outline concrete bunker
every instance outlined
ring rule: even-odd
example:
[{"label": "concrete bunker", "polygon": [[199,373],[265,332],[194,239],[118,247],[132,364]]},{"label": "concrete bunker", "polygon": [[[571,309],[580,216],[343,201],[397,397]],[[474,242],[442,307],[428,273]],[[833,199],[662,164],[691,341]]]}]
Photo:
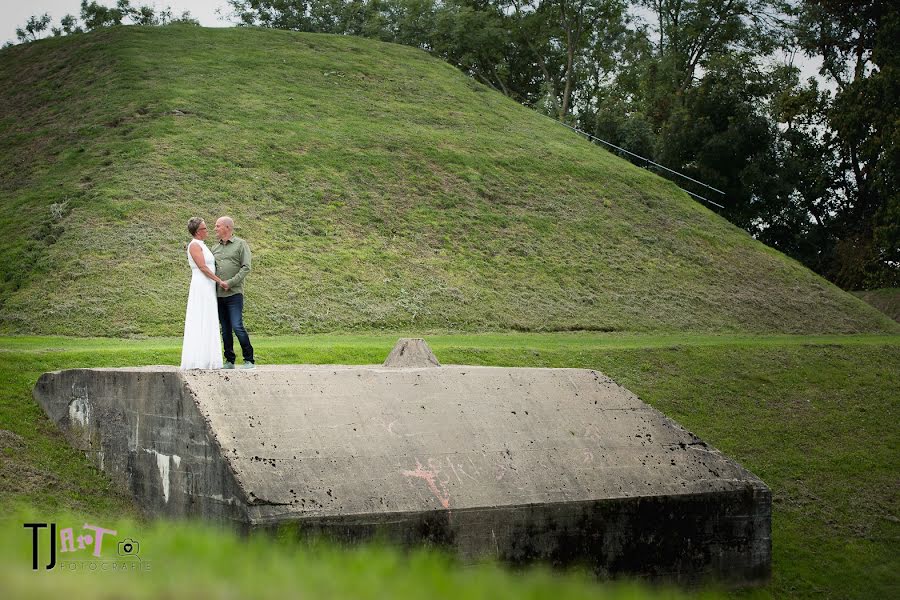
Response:
[{"label": "concrete bunker", "polygon": [[740,585],[767,580],[771,561],[771,493],[762,481],[598,371],[581,369],[515,368],[441,365],[422,340],[400,340],[383,366],[273,365],[250,371],[183,371],[173,367],[75,369],[42,374],[33,395],[74,446],[82,450],[150,514],[174,518],[193,517],[232,524],[243,530],[296,527],[299,535],[321,534],[346,543],[381,537],[404,545],[431,544],[446,548],[468,562],[491,557],[518,565],[540,560],[560,566],[582,563],[601,576],[625,574],[689,582],[713,579]]}]

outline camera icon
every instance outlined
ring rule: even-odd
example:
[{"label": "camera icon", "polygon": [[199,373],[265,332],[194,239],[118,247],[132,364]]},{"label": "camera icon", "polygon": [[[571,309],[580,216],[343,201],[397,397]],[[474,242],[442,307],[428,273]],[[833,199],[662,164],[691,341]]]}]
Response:
[{"label": "camera icon", "polygon": [[138,542],[130,538],[126,538],[118,543],[117,548],[117,552],[119,556],[137,556],[140,551],[140,546]]}]

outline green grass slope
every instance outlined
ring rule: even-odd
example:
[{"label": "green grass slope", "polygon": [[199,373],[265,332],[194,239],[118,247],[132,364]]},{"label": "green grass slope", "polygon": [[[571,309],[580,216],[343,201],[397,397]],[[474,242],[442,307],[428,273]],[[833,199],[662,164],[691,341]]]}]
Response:
[{"label": "green grass slope", "polygon": [[252,331],[271,333],[397,329],[460,331],[508,330],[793,333],[897,332],[900,327],[882,314],[733,227],[665,181],[599,149],[559,125],[470,80],[450,66],[414,49],[357,38],[250,29],[174,27],[123,27],[10,47],[0,55],[0,333],[91,335],[178,335],[182,327],[189,275],[185,253],[187,218],[230,214],[254,250],[255,266],[247,286],[247,322]]},{"label": "green grass slope", "polygon": [[873,290],[853,292],[856,296],[878,309],[896,321],[900,322],[900,288],[884,288]]}]

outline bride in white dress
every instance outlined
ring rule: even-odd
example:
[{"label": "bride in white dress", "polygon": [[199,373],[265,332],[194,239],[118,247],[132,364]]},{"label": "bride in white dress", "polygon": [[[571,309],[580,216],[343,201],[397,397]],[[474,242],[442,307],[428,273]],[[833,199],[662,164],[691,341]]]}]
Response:
[{"label": "bride in white dress", "polygon": [[217,286],[222,284],[223,280],[216,276],[214,256],[203,241],[208,237],[207,226],[202,219],[195,217],[188,221],[188,230],[193,237],[188,246],[188,260],[192,273],[186,313],[181,362],[181,369],[220,369],[223,365],[217,303]]}]

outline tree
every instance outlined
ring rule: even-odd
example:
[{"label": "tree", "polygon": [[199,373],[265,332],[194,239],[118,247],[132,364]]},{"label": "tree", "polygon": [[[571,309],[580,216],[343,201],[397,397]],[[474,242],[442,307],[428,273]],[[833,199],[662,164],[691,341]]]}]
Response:
[{"label": "tree", "polygon": [[[616,63],[608,73],[590,77],[596,82],[580,103],[592,108],[583,112],[580,124],[600,137],[726,192],[726,216],[741,226],[751,229],[763,197],[775,193],[776,179],[770,175],[777,162],[775,147],[777,131],[766,106],[778,87],[772,85],[775,70],[766,65],[766,59],[783,36],[777,33],[783,21],[774,0],[646,0],[644,5],[651,9],[652,22],[622,34]],[[663,171],[659,172],[694,193],[708,198],[711,190]],[[595,56],[590,62],[594,65],[602,64],[602,58]],[[647,162],[629,157],[640,165]]]},{"label": "tree", "polygon": [[60,27],[52,27],[52,32],[55,37],[83,32],[83,29],[79,26],[76,18],[70,14],[66,14],[60,21]]},{"label": "tree", "polygon": [[672,108],[681,102],[688,89],[697,82],[698,73],[705,73],[710,62],[720,57],[740,52],[744,58],[754,61],[768,54],[783,41],[786,15],[779,0],[640,0],[651,11],[655,20],[650,29],[655,67],[647,71],[648,82],[654,89],[653,119],[663,122]]},{"label": "tree", "polygon": [[118,0],[117,5],[111,8],[99,4],[95,1],[81,0],[81,18],[85,25],[85,29],[89,31],[97,28],[118,25],[122,24],[123,19],[131,14],[131,9],[129,0]]},{"label": "tree", "polygon": [[[107,7],[94,1],[82,0],[80,15],[83,25],[73,15],[67,14],[61,19],[58,27],[49,27],[54,37],[93,30],[99,28],[118,25],[128,22],[132,24],[149,26],[176,23],[199,25],[198,21],[192,17],[189,11],[184,11],[180,16],[173,19],[170,6],[156,13],[153,7],[146,5],[132,6],[129,0],[118,0],[115,7]],[[39,34],[47,29],[51,22],[51,17],[46,13],[40,17],[31,16],[23,28],[17,28],[17,37],[20,43],[35,41],[40,38]]]},{"label": "tree", "polygon": [[505,18],[498,5],[487,2],[473,2],[465,0],[455,0],[444,4],[435,12],[430,37],[425,43],[433,53],[459,68],[477,80],[497,90],[522,102],[529,96],[529,91],[521,89],[521,85],[515,80],[518,67],[516,47],[512,42]]},{"label": "tree", "polygon": [[770,105],[773,121],[780,124],[775,150],[778,156],[778,190],[756,206],[752,231],[763,241],[796,258],[819,273],[826,273],[833,259],[840,199],[834,188],[834,183],[838,178],[838,166],[832,150],[834,136],[828,129],[825,114],[830,95],[827,90],[821,90],[816,79],[800,82],[797,68],[784,67],[775,83],[777,90]]},{"label": "tree", "polygon": [[31,16],[28,20],[23,28],[16,28],[16,34],[19,41],[24,42],[34,41],[39,39],[39,34],[47,29],[51,20],[50,15],[46,13],[39,17]]},{"label": "tree", "polygon": [[516,35],[516,41],[529,50],[541,73],[553,116],[563,121],[572,110],[572,100],[580,81],[589,69],[586,50],[614,38],[624,30],[625,16],[625,4],[620,0],[503,0]]},{"label": "tree", "polygon": [[[591,63],[597,72],[603,63],[602,55],[614,55],[615,45],[625,28],[625,5],[619,0],[556,0],[559,24],[565,40],[566,56],[563,78],[565,83],[561,96],[560,118],[564,119],[569,112],[573,93],[576,85],[577,71],[585,70],[581,64],[576,64],[577,58],[582,63]],[[590,58],[579,56],[584,46],[590,46],[593,51]]]},{"label": "tree", "polygon": [[840,201],[834,209],[837,230],[833,261],[826,274],[841,286],[852,288],[900,285],[900,192],[897,177],[900,170],[900,113],[896,101],[900,88],[900,56],[896,42],[900,33],[900,13],[895,5],[874,0],[805,0],[800,7],[796,31],[798,42],[805,52],[822,60],[821,74],[836,86],[836,91],[824,111],[832,138],[828,150],[837,164],[833,193]]},{"label": "tree", "polygon": [[320,31],[315,27],[318,25],[317,20],[312,18],[308,0],[228,0],[228,4],[232,7],[234,14],[239,20],[239,25],[253,26],[302,31]]}]

